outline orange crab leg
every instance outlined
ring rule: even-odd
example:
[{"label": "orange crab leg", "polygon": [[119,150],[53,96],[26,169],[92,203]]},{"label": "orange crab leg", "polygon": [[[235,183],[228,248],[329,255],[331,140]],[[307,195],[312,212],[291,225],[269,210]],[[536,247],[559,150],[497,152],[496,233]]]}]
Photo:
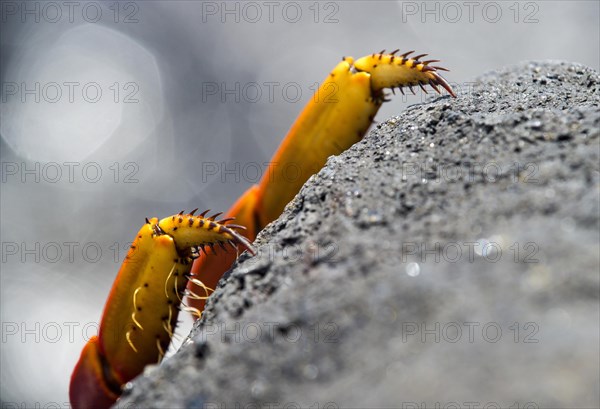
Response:
[{"label": "orange crab leg", "polygon": [[[439,93],[438,84],[455,96],[449,85],[436,71],[444,68],[429,65],[432,61],[420,62],[419,57],[407,58],[411,52],[396,56],[397,50],[388,54],[380,53],[358,59],[344,58],[331,72],[284,139],[260,184],[249,189],[228,212],[225,219],[218,221],[214,217],[195,216],[181,213],[159,221],[154,217],[141,228],[118,274],[105,307],[98,336],[91,339],[84,348],[71,378],[70,397],[73,407],[107,407],[117,399],[124,384],[140,373],[146,365],[160,361],[171,340],[187,284],[189,309],[200,315],[209,287],[214,287],[235,259],[234,253],[223,253],[219,258],[207,257],[207,253],[214,253],[214,245],[227,243],[238,249],[253,252],[248,239],[253,240],[258,232],[279,215],[309,177],[322,167],[329,156],[341,153],[363,137],[385,98],[383,91],[388,88],[430,85]],[[240,225],[224,224],[233,217],[248,228],[244,236],[234,230]],[[201,249],[206,253],[199,258]],[[191,262],[199,257],[193,267]]]},{"label": "orange crab leg", "polygon": [[[419,57],[409,58],[410,52],[398,56],[396,50],[386,55],[384,51],[358,59],[355,63],[351,57],[346,57],[332,70],[291,128],[275,154],[258,186],[252,186],[227,213],[227,217],[233,217],[248,228],[245,236],[250,240],[254,240],[256,234],[281,214],[286,204],[292,200],[309,177],[321,169],[329,156],[339,154],[363,138],[385,98],[383,90],[397,88],[429,85],[439,93],[438,84],[455,97],[454,93],[447,81],[436,71],[446,69],[428,65],[436,60],[420,61]],[[229,257],[201,257],[194,262],[192,270],[210,288],[214,288],[225,271],[230,268],[235,258]],[[206,300],[190,300],[191,305],[202,311]],[[189,283],[189,289],[195,292],[200,290],[194,283]]]},{"label": "orange crab leg", "polygon": [[[194,216],[192,212],[186,215],[182,213],[160,220],[152,218],[140,229],[120,269],[104,308],[98,336],[91,339],[84,348],[72,375],[69,394],[73,408],[98,407],[109,407],[118,397],[124,384],[142,372],[143,368],[148,364],[160,362],[171,340],[187,283],[192,280],[200,287],[201,283],[190,274],[192,262],[205,246],[226,245],[247,249],[253,253],[250,243],[235,230],[243,226],[226,224],[227,220],[217,221],[214,217]],[[202,298],[193,293],[194,298]]]}]

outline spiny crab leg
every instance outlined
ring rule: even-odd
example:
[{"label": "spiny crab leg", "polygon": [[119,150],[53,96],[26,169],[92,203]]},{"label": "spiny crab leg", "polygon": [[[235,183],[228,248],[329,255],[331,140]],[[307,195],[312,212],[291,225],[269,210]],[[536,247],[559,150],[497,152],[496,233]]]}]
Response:
[{"label": "spiny crab leg", "polygon": [[[419,86],[425,92],[425,86],[429,86],[439,93],[442,86],[451,96],[456,97],[450,85],[438,72],[448,70],[435,64],[438,60],[421,61],[427,54],[409,57],[414,51],[398,54],[399,49],[387,54],[384,50],[355,60],[346,56],[337,64],[305,107],[279,147],[259,184],[251,187],[243,194],[221,220],[217,220],[221,212],[207,217],[208,211],[194,217],[196,209],[188,214],[180,213],[164,219],[146,219],[123,263],[106,304],[98,337],[93,337],[85,346],[71,379],[70,398],[74,407],[108,407],[117,399],[125,382],[140,374],[146,365],[160,361],[166,351],[175,328],[179,310],[184,309],[199,317],[211,289],[215,288],[223,273],[231,267],[239,251],[247,250],[254,254],[250,243],[267,224],[276,219],[310,176],[319,171],[329,156],[338,155],[363,138],[382,104],[387,100],[384,90],[398,88],[404,95],[404,87],[415,93],[414,87]],[[237,252],[226,252],[226,245],[233,247]],[[217,244],[223,251],[215,258]],[[291,178],[288,172],[291,168],[297,172]],[[182,302],[183,295],[187,296],[187,305]],[[234,219],[238,224],[228,223]]]},{"label": "spiny crab leg", "polygon": [[[355,60],[351,57],[343,57],[325,79],[292,126],[272,159],[259,184],[250,187],[226,213],[226,217],[233,217],[248,228],[243,234],[251,240],[269,223],[277,218],[310,176],[318,172],[324,165],[329,156],[338,155],[363,138],[382,104],[387,101],[384,90],[398,88],[403,95],[406,87],[414,93],[414,86],[420,86],[425,92],[425,86],[430,86],[439,93],[442,86],[453,97],[457,97],[449,84],[437,71],[448,71],[442,67],[431,65],[439,60],[420,61],[426,54],[409,57],[415,51],[410,51],[400,54],[397,49],[386,55],[385,50]],[[192,272],[195,276],[202,277],[202,283],[211,288],[215,287],[224,272],[228,270],[235,259],[235,255],[225,254],[218,258],[203,255],[194,262]],[[188,302],[200,310],[204,308],[205,299],[195,299]],[[187,286],[194,294],[203,291],[193,281]],[[292,179],[286,172],[290,169],[297,170]]]},{"label": "spiny crab leg", "polygon": [[[146,224],[140,229],[123,262],[106,303],[98,336],[91,339],[85,346],[71,378],[70,391],[71,404],[76,408],[110,406],[119,396],[123,385],[141,372],[146,365],[159,362],[167,349],[172,337],[180,308],[201,314],[196,308],[181,303],[189,279],[193,260],[199,256],[198,248],[217,243],[232,243],[254,254],[254,249],[248,240],[236,230],[244,230],[241,225],[227,224],[232,218],[217,220],[220,213],[205,218],[206,213],[194,217],[195,210],[188,214],[180,213],[160,220],[156,218],[146,219]],[[193,278],[195,284],[201,284],[200,280]]]}]

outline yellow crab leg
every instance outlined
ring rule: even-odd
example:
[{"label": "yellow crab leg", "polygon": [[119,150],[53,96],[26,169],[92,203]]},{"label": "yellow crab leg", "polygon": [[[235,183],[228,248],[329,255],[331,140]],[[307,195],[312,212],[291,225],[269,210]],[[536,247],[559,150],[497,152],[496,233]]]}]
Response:
[{"label": "yellow crab leg", "polygon": [[160,220],[152,218],[140,229],[124,260],[105,305],[98,336],[91,339],[84,349],[71,378],[70,397],[73,407],[106,407],[116,400],[123,385],[141,372],[146,365],[159,362],[167,349],[173,334],[172,330],[176,325],[182,297],[188,281],[193,260],[204,246],[224,245],[239,246],[254,252],[249,242],[237,232],[243,226],[226,224],[227,220],[216,221],[215,216],[203,217],[207,213],[197,216],[182,213]]},{"label": "yellow crab leg", "polygon": [[[329,156],[339,154],[363,138],[380,107],[386,99],[383,90],[407,87],[414,92],[413,86],[429,85],[439,93],[438,84],[454,97],[456,96],[448,83],[437,71],[445,68],[430,65],[438,60],[420,61],[426,54],[408,58],[412,51],[399,55],[396,50],[387,54],[383,51],[360,58],[356,62],[350,57],[344,57],[325,79],[319,89],[305,107],[277,150],[258,186],[251,186],[227,213],[226,217],[235,217],[238,222],[248,227],[245,236],[252,241],[258,232],[281,214],[286,204],[293,199],[307,179],[322,168]],[[200,257],[194,264],[192,273],[200,277],[206,286],[214,288],[224,272],[231,267],[235,257],[226,255],[222,257]],[[206,300],[190,300],[190,304],[202,311]],[[192,292],[197,293],[202,290],[190,282],[189,287]]]},{"label": "yellow crab leg", "polygon": [[[184,309],[200,314],[206,297],[200,295],[215,287],[222,274],[230,267],[236,256],[232,253],[223,253],[218,259],[206,255],[215,252],[215,243],[224,248],[226,242],[239,250],[252,249],[247,239],[253,240],[258,232],[279,215],[309,177],[322,167],[329,156],[341,153],[363,137],[386,98],[383,90],[408,87],[429,85],[439,92],[438,85],[455,95],[448,83],[436,72],[444,68],[428,65],[436,60],[420,61],[420,56],[408,58],[410,52],[397,56],[397,50],[386,55],[383,51],[360,59],[344,58],[327,77],[313,98],[304,109],[279,148],[259,185],[251,187],[228,212],[225,219],[218,221],[211,217],[178,214],[162,220],[149,219],[139,232],[118,274],[105,307],[98,337],[93,337],[85,346],[71,378],[70,396],[73,407],[107,407],[117,399],[125,382],[139,374],[147,364],[160,361],[172,337],[186,284],[191,295]],[[234,230],[242,226],[226,224],[233,217],[248,228],[244,237]],[[202,249],[204,253],[191,268],[192,260],[199,257]]]},{"label": "yellow crab leg", "polygon": [[256,210],[258,223],[261,228],[279,216],[285,206],[297,193],[309,177],[320,170],[329,156],[339,154],[361,139],[369,127],[383,100],[378,93],[373,94],[368,73],[357,73],[352,70],[353,58],[347,57],[335,67],[325,80],[313,98],[304,109],[275,154],[259,185],[259,191]]}]

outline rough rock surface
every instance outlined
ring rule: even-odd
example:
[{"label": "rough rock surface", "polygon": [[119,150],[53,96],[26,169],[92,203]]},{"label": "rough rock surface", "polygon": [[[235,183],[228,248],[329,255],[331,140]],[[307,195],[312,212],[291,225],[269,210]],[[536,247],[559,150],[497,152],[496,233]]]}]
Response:
[{"label": "rough rock surface", "polygon": [[190,342],[171,358],[133,382],[119,402],[118,407],[289,407],[335,408],[340,407],[488,407],[542,408],[599,407],[599,210],[599,74],[575,63],[538,62],[523,64],[481,77],[470,91],[456,99],[442,98],[416,105],[379,126],[344,154],[330,158],[325,168],[309,180],[281,217],[262,232],[256,243],[260,253],[256,258],[244,257],[216,291],[201,322],[196,325]]}]

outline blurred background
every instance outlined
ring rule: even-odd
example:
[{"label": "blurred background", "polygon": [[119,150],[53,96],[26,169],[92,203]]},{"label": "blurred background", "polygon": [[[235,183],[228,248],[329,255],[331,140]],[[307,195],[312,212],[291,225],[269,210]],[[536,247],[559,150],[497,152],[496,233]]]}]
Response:
[{"label": "blurred background", "polygon": [[[1,2],[1,35],[0,72],[2,88],[0,133],[1,185],[1,392],[3,407],[66,407],[69,375],[86,340],[96,332],[105,299],[130,242],[147,217],[160,217],[195,208],[225,211],[248,186],[257,182],[282,138],[317,86],[344,55],[358,57],[385,49],[428,53],[452,71],[444,75],[457,91],[465,91],[477,75],[525,60],[549,59],[575,61],[599,70],[600,12],[598,1],[484,1],[464,2],[360,1],[259,2],[145,1]],[[420,91],[415,97],[398,95],[380,110],[379,122],[426,98]],[[184,337],[192,324],[188,317],[179,333]]]}]

